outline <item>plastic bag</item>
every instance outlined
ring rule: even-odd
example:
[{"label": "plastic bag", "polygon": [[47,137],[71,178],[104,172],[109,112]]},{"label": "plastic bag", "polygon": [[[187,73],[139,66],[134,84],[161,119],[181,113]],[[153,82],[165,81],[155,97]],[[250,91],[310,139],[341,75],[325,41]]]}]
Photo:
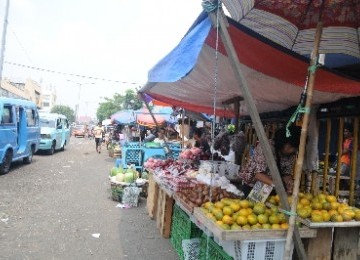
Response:
[{"label": "plastic bag", "polygon": [[124,190],[122,198],[122,203],[127,205],[131,207],[137,207],[138,205],[139,195],[141,191],[141,188],[140,188],[132,186],[124,188]]}]

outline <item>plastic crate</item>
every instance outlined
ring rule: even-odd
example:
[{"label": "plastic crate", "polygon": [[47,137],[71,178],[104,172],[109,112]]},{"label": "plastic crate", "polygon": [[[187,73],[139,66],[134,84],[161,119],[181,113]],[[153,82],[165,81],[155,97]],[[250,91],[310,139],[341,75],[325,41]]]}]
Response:
[{"label": "plastic crate", "polygon": [[222,249],[222,247],[217,244],[212,238],[208,237],[204,234],[201,239],[201,244],[200,249],[199,260],[214,260],[212,259],[221,260],[233,260],[233,258]]},{"label": "plastic crate", "polygon": [[189,217],[179,206],[175,204],[173,208],[172,222],[171,227],[171,234],[170,241],[178,255],[180,259],[184,259],[184,253],[182,247],[182,241],[186,239],[196,238],[201,237],[202,231],[191,221]]},{"label": "plastic crate", "polygon": [[278,239],[256,240],[234,241],[223,241],[215,239],[215,242],[222,247],[225,252],[235,260],[272,260],[283,259],[283,257],[285,246],[285,239],[281,238],[277,238]]}]

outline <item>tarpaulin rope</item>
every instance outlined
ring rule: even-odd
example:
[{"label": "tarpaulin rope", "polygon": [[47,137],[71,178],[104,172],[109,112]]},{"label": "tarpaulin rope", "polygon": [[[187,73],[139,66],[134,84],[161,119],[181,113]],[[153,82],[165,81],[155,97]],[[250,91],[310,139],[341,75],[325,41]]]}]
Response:
[{"label": "tarpaulin rope", "polygon": [[[212,147],[214,147],[215,131],[216,121],[215,123],[216,113],[217,94],[218,76],[218,68],[219,40],[219,21],[220,9],[222,4],[220,0],[211,1],[207,0],[203,0],[202,3],[203,9],[208,13],[213,12],[216,10],[217,13],[216,18],[216,36],[215,57],[214,80],[214,88],[213,109],[213,113],[214,119],[212,122],[211,133]],[[214,177],[215,168],[214,170],[214,157],[213,153],[211,157],[212,163],[212,171],[211,175],[210,184],[209,194],[210,202],[212,202],[212,188]],[[206,259],[209,259],[209,241],[210,237],[208,235],[206,245]]]}]

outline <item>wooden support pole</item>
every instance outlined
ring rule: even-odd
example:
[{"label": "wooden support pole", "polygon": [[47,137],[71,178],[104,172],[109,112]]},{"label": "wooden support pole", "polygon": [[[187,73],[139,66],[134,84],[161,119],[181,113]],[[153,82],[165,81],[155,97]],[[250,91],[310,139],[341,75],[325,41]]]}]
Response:
[{"label": "wooden support pole", "polygon": [[[266,162],[270,170],[277,194],[279,194],[281,204],[284,206],[285,210],[290,210],[290,208],[285,189],[273,154],[262,123],[256,106],[253,98],[241,69],[240,62],[228,31],[227,28],[227,20],[224,19],[225,15],[221,9],[218,16],[213,12],[209,14],[213,24],[215,27],[219,26],[221,37],[231,65],[238,83],[239,88],[245,101],[246,106],[253,123],[265,156]],[[284,259],[290,260],[292,255],[292,237],[294,234],[295,241],[295,245],[299,258],[303,260],[306,260],[307,258],[303,244],[301,240],[299,231],[297,227],[293,225],[289,236],[286,240],[291,240],[290,246],[285,253]]]},{"label": "wooden support pole", "polygon": [[[305,152],[308,129],[310,116],[310,111],[312,104],[314,85],[316,73],[316,69],[312,70],[309,70],[309,76],[308,85],[306,91],[305,112],[303,116],[303,120],[301,132],[299,149],[295,167],[295,176],[293,194],[292,198],[291,211],[295,215],[291,215],[289,219],[289,225],[285,247],[285,252],[284,259],[291,259],[292,247],[292,234],[296,225],[295,226],[296,218],[295,214],[296,212],[296,207],[298,200],[299,189],[300,185],[301,175],[303,169],[303,165]],[[323,24],[320,20],[317,25],[314,43],[314,48],[311,56],[310,67],[316,68],[318,57],[320,43],[322,32]]]},{"label": "wooden support pole", "polygon": [[344,118],[340,118],[339,120],[338,137],[338,147],[337,166],[336,171],[335,190],[335,196],[337,197],[339,194],[340,181],[341,171],[341,159],[343,148],[343,136],[344,122]]},{"label": "wooden support pole", "polygon": [[328,181],[329,163],[330,144],[331,134],[331,120],[332,119],[328,118],[326,120],[326,129],[325,148],[325,154],[324,163],[323,182],[323,192],[326,192],[327,183]]},{"label": "wooden support pole", "polygon": [[351,165],[350,184],[350,188],[349,205],[354,206],[355,185],[356,177],[357,171],[356,173],[357,167],[358,145],[359,124],[359,119],[357,116],[354,120],[353,137],[353,147],[351,155]]}]

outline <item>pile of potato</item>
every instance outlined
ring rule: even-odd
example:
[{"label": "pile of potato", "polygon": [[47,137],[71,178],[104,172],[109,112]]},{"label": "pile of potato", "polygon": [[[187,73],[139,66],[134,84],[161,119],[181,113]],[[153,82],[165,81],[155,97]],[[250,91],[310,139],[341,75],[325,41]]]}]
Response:
[{"label": "pile of potato", "polygon": [[[215,202],[213,201],[218,201],[224,198],[238,198],[237,196],[219,187],[211,187],[205,184],[198,183],[194,187],[187,189],[182,190],[176,193],[179,198],[180,198],[187,204],[191,207],[199,207],[206,202],[210,201]],[[211,198],[210,196],[211,193]]]}]

